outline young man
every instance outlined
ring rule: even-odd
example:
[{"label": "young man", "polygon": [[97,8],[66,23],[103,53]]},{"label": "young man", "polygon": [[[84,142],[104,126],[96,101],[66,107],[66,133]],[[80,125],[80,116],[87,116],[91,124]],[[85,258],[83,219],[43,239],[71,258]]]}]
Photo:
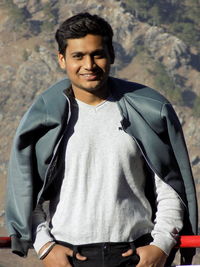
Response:
[{"label": "young man", "polygon": [[[38,97],[23,118],[17,131],[10,159],[7,206],[7,222],[9,233],[12,237],[12,247],[14,252],[20,255],[26,255],[33,239],[34,247],[45,267],[78,266],[103,266],[112,267],[116,266],[158,267],[167,266],[166,260],[176,243],[179,232],[191,234],[196,232],[197,222],[195,190],[187,152],[180,124],[170,103],[162,96],[153,90],[142,85],[109,77],[110,66],[114,61],[114,52],[112,44],[113,31],[108,23],[99,16],[82,13],[68,19],[61,25],[56,34],[59,50],[58,58],[61,68],[66,71],[68,78],[58,82]],[[49,220],[42,208],[42,203],[49,199]],[[185,262],[189,262],[191,259],[188,253]]]}]

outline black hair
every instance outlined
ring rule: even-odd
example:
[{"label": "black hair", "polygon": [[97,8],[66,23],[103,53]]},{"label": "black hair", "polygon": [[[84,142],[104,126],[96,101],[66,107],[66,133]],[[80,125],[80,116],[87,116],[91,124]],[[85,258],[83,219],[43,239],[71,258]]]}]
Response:
[{"label": "black hair", "polygon": [[58,49],[59,53],[65,55],[65,53],[67,45],[67,40],[69,39],[73,39],[85,37],[88,33],[89,34],[99,35],[103,37],[104,41],[107,46],[111,59],[111,64],[112,62],[113,64],[115,55],[114,54],[113,43],[112,45],[113,32],[112,28],[109,23],[102,18],[97,15],[92,15],[86,12],[87,13],[80,13],[71,17],[63,22],[60,26],[56,32],[55,37],[58,44]]}]

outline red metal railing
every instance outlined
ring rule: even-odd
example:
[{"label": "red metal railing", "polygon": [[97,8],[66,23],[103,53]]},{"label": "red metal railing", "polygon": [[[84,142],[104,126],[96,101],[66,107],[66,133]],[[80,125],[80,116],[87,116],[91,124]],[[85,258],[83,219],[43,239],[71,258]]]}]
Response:
[{"label": "red metal railing", "polygon": [[[200,247],[200,235],[195,235],[197,236],[180,236],[180,238],[177,246],[182,248],[191,247]],[[11,243],[11,238],[9,237],[0,237],[0,247],[4,248],[9,247],[10,247]]]},{"label": "red metal railing", "polygon": [[0,248],[9,248],[11,245],[11,238],[9,237],[0,237]]},{"label": "red metal railing", "polygon": [[186,248],[187,247],[200,247],[200,235],[195,235],[197,236],[193,235],[195,236],[180,236],[178,247]]}]

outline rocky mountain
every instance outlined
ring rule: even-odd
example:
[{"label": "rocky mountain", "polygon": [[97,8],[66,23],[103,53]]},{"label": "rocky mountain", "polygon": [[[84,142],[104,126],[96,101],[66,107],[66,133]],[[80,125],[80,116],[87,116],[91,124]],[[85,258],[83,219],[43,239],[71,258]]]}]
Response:
[{"label": "rocky mountain", "polygon": [[[194,116],[193,105],[195,100],[200,94],[200,65],[197,48],[186,44],[176,36],[168,33],[164,28],[153,26],[138,20],[133,13],[127,10],[123,2],[118,0],[99,0],[97,4],[96,0],[82,0],[76,1],[68,0],[52,1],[42,0],[1,0],[0,5],[0,109],[0,178],[2,182],[0,188],[0,235],[6,234],[4,226],[4,213],[5,193],[7,166],[11,144],[15,131],[21,117],[35,97],[56,81],[66,76],[59,68],[57,63],[56,46],[54,39],[54,33],[59,24],[68,17],[79,12],[88,11],[102,16],[111,23],[115,34],[114,42],[116,54],[116,61],[112,69],[112,74],[116,76],[145,84],[160,91],[168,97],[172,96],[176,110],[182,123],[188,147],[198,193],[200,200],[200,137],[198,128],[200,118]],[[10,262],[8,267],[17,266]],[[177,101],[177,93],[179,98],[183,101]],[[6,263],[2,261],[3,267]]]}]

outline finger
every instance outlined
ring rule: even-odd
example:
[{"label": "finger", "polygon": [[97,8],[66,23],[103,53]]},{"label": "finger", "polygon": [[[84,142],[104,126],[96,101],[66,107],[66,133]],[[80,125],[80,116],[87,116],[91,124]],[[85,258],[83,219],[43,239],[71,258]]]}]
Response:
[{"label": "finger", "polygon": [[140,255],[141,254],[143,250],[140,249],[143,247],[140,247],[136,248],[136,254]]},{"label": "finger", "polygon": [[66,248],[66,255],[70,257],[73,257],[73,250],[69,249],[71,248]]},{"label": "finger", "polygon": [[88,258],[84,256],[79,253],[77,253],[76,256],[77,259],[83,261],[87,259]]},{"label": "finger", "polygon": [[140,248],[136,248],[136,253],[139,254],[140,252]]},{"label": "finger", "polygon": [[133,250],[131,249],[129,249],[129,250],[123,253],[122,254],[123,257],[125,257],[129,256],[133,254]]},{"label": "finger", "polygon": [[84,256],[79,253],[74,253],[74,251],[72,249],[68,248],[66,248],[66,255],[70,257],[74,257],[79,260],[82,260],[83,261],[87,259],[88,258]]}]

